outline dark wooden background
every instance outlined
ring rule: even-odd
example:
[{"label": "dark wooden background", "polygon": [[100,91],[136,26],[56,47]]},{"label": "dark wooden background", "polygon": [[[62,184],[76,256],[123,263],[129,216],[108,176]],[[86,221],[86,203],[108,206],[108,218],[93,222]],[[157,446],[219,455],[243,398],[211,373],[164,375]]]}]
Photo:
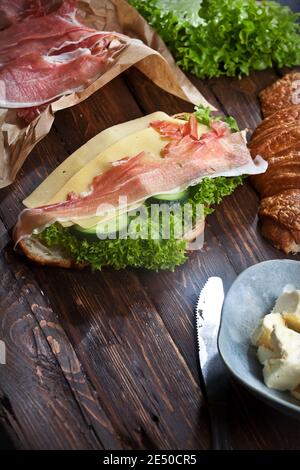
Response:
[{"label": "dark wooden background", "polygon": [[[15,252],[11,243],[0,254],[0,339],[5,340],[7,349],[7,365],[0,365],[0,420],[3,430],[1,448],[37,449],[208,449],[210,445],[208,411],[200,387],[194,335],[193,310],[197,296],[208,276],[221,275],[227,290],[237,274],[251,265],[267,259],[282,258],[283,254],[271,247],[260,235],[257,225],[258,196],[247,183],[226,200],[207,221],[205,246],[201,252],[193,252],[186,264],[173,273],[130,270],[115,272],[109,269],[96,273],[36,266]],[[191,106],[161,91],[135,70],[129,70],[80,105],[57,113],[52,131],[31,153],[14,184],[0,192],[0,234],[3,240],[15,222],[22,207],[21,201],[65,158],[90,138],[107,127],[158,110],[173,113],[192,110]],[[232,380],[230,427],[233,449],[300,449],[300,423],[282,415],[260,402]],[[260,90],[277,79],[282,72],[267,70],[243,79],[215,79],[205,82],[192,78],[207,99],[224,112],[235,116],[240,126],[254,128],[261,120],[257,95]]]}]

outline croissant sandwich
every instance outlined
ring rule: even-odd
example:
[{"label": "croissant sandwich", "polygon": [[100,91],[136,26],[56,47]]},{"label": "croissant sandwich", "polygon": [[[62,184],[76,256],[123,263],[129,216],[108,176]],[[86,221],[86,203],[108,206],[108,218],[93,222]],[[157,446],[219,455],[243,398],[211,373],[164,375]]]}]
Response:
[{"label": "croissant sandwich", "polygon": [[[25,208],[20,215],[14,233],[16,245],[31,259],[39,263],[64,267],[91,265],[95,270],[107,265],[119,269],[130,266],[152,269],[172,269],[186,260],[186,252],[194,240],[203,235],[205,215],[211,211],[211,206],[233,191],[243,180],[242,175],[263,173],[268,165],[259,156],[253,161],[247,146],[244,132],[233,132],[226,120],[211,118],[207,122],[207,109],[199,108],[195,113],[171,117],[161,111],[108,129],[93,138],[61,164],[24,202]],[[163,221],[163,209],[169,218]]]}]

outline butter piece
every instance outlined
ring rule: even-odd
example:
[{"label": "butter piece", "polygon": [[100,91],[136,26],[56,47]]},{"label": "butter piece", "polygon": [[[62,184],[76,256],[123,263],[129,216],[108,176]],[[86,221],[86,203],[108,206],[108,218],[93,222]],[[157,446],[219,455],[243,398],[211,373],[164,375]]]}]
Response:
[{"label": "butter piece", "polygon": [[300,313],[285,313],[284,311],[283,316],[287,326],[292,329],[300,333]]},{"label": "butter piece", "polygon": [[271,337],[272,345],[272,349],[278,358],[271,358],[265,361],[264,364],[263,374],[266,385],[271,388],[284,391],[285,390],[294,390],[300,383],[300,334],[284,326],[279,325],[275,325]]},{"label": "butter piece", "polygon": [[251,337],[252,344],[258,347],[257,354],[258,359],[264,366],[263,373],[265,384],[270,388],[282,391],[289,390],[294,397],[300,400],[300,290],[292,289],[285,289],[283,294],[278,298],[271,313],[265,316],[261,321]]},{"label": "butter piece", "polygon": [[267,349],[272,350],[272,345],[271,336],[275,325],[279,325],[284,326],[285,324],[284,320],[281,314],[277,313],[270,313],[263,318],[260,322],[258,326],[252,335],[252,344],[256,346],[262,346]]},{"label": "butter piece", "polygon": [[281,313],[288,327],[300,333],[300,290],[294,290],[292,291],[283,293],[278,299],[274,307],[273,311],[276,312]]},{"label": "butter piece", "polygon": [[276,353],[273,351],[263,346],[259,346],[257,352],[257,356],[261,364],[263,364],[270,359],[276,357]]}]

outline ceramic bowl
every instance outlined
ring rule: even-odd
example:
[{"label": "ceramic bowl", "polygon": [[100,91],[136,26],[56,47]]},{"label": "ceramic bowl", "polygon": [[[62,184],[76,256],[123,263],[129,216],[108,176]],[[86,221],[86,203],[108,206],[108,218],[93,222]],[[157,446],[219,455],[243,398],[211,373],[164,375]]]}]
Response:
[{"label": "ceramic bowl", "polygon": [[300,402],[291,396],[289,392],[282,392],[270,389],[264,384],[262,372],[263,367],[259,362],[256,356],[256,348],[252,346],[250,338],[253,331],[262,317],[271,311],[276,300],[282,292],[283,288],[288,284],[293,284],[295,288],[300,289],[300,262],[291,260],[273,260],[256,264],[242,272],[233,283],[225,299],[222,312],[222,317],[218,340],[219,352],[225,364],[234,377],[261,399],[277,409],[295,418],[300,419]]}]

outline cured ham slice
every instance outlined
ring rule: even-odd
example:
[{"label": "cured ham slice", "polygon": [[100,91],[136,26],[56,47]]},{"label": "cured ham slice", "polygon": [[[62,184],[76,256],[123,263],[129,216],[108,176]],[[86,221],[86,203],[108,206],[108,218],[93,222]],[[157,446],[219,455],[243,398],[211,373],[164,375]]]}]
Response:
[{"label": "cured ham slice", "polygon": [[9,28],[9,31],[0,31],[0,68],[13,61],[32,53],[33,50],[36,54],[52,54],[59,53],[59,51],[70,45],[74,47],[83,41],[98,34],[98,32],[79,23],[76,19],[74,6],[67,1],[59,10],[42,18],[32,18],[19,24],[16,24]]},{"label": "cured ham slice", "polygon": [[[158,131],[162,137],[178,141],[183,137],[188,136],[192,139],[198,140],[198,122],[196,117],[193,113],[185,124],[181,124],[177,122],[165,121],[155,121],[151,123],[151,127],[152,127]],[[226,135],[230,134],[230,130],[227,124],[221,121],[217,122],[211,122],[211,128],[209,132],[201,135],[201,141],[213,139],[217,136],[218,137],[222,137]]]},{"label": "cured ham slice", "polygon": [[[14,235],[17,241],[30,236],[35,229],[40,230],[56,221],[66,221],[94,216],[104,215],[109,204],[110,209],[125,209],[129,206],[142,202],[153,195],[185,188],[198,183],[203,177],[209,176],[213,177],[236,170],[236,174],[241,174],[239,170],[252,166],[252,171],[257,173],[265,171],[266,167],[263,165],[259,168],[254,164],[247,148],[244,133],[236,133],[220,137],[214,131],[214,138],[195,139],[193,129],[193,120],[190,124],[191,132],[170,142],[165,149],[171,144],[176,144],[177,151],[163,151],[164,157],[158,159],[146,152],[142,152],[132,157],[126,157],[111,164],[110,168],[104,173],[94,177],[90,187],[90,191],[85,195],[78,195],[74,192],[70,193],[66,201],[31,209],[25,209],[21,214]],[[186,133],[186,124],[182,124],[181,132]],[[126,201],[122,202],[124,197]]]},{"label": "cured ham slice", "polygon": [[76,10],[71,2],[66,2],[63,6],[55,12],[43,17],[32,18],[14,25],[9,28],[9,31],[0,31],[0,48],[1,54],[9,53],[9,50],[27,41],[35,42],[31,43],[36,45],[35,41],[47,39],[52,39],[56,37],[61,37],[65,34],[78,30],[96,31],[83,25],[77,21],[75,14]]},{"label": "cured ham slice", "polygon": [[164,121],[153,121],[150,125],[159,132],[162,137],[172,140],[174,139],[177,140],[187,135],[189,135],[191,138],[198,139],[198,124],[196,116],[192,114],[188,121],[184,124],[179,124],[178,122]]},{"label": "cured ham slice", "polygon": [[34,52],[23,57],[16,62],[14,61],[0,70],[0,107],[16,108],[38,106],[65,94],[80,90],[93,81],[105,71],[112,57],[126,46],[125,42],[115,34],[101,34],[87,48],[87,43],[73,51],[54,55],[46,55],[42,56]]},{"label": "cured ham slice", "polygon": [[17,110],[17,116],[26,122],[29,123],[31,122],[37,117],[47,108],[47,104],[43,104],[42,106],[37,107],[22,108]]},{"label": "cured ham slice", "polygon": [[[24,119],[28,122],[36,117],[40,111],[38,107],[46,104],[63,95],[81,90],[99,77],[108,67],[116,54],[125,48],[127,44],[126,36],[115,33],[99,32],[80,23],[76,17],[75,1],[68,1],[63,3],[59,9],[45,16],[31,17],[22,22],[12,25],[9,29],[0,32],[0,107],[7,108],[25,108],[25,111],[18,111],[18,116]],[[40,4],[40,12],[45,10],[41,5],[46,2],[32,2]]]},{"label": "cured ham slice", "polygon": [[0,30],[8,27],[29,17],[36,17],[45,15],[59,6],[63,2],[56,0],[0,0]]}]

